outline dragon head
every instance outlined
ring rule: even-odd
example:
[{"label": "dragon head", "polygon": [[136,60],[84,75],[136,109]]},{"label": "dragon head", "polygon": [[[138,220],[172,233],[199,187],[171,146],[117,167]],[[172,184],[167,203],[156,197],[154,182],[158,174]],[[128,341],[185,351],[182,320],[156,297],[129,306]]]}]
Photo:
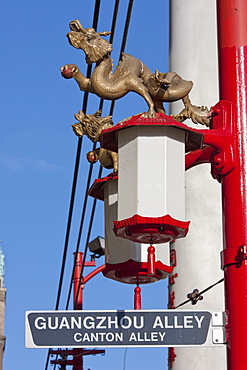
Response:
[{"label": "dragon head", "polygon": [[92,64],[92,63],[101,61],[104,57],[106,55],[112,51],[112,45],[108,41],[103,39],[99,36],[105,36],[110,34],[112,32],[101,32],[97,33],[94,28],[90,28],[84,29],[81,24],[79,20],[75,20],[70,22],[70,27],[71,31],[67,35],[70,44],[77,49],[81,49],[85,52],[86,56],[86,60],[87,64]]},{"label": "dragon head", "polygon": [[113,126],[112,116],[109,116],[101,117],[101,111],[98,111],[92,115],[86,114],[85,115],[83,111],[79,111],[78,114],[74,114],[75,117],[79,122],[73,125],[72,126],[74,133],[78,136],[86,135],[91,141],[96,142],[100,140],[101,130],[109,128]]}]

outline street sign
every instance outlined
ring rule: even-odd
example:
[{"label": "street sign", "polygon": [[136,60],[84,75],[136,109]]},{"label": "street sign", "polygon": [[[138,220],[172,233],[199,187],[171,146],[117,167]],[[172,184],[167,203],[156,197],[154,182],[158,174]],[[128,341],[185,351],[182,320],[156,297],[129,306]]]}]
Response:
[{"label": "street sign", "polygon": [[223,318],[223,312],[195,311],[165,310],[128,310],[106,311],[31,311],[26,312],[26,348],[54,348],[81,347],[85,348],[106,347],[158,347],[181,346],[210,346],[224,343]]}]

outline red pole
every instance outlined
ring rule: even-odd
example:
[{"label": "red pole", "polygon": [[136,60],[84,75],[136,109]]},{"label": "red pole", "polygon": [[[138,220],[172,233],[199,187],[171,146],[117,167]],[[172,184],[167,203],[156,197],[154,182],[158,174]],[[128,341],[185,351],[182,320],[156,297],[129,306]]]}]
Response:
[{"label": "red pole", "polygon": [[74,303],[74,309],[77,310],[82,310],[82,286],[79,287],[80,283],[82,283],[81,279],[82,263],[82,259],[83,253],[81,252],[76,252],[78,253],[74,253],[75,263],[75,265],[73,277],[73,281]]},{"label": "red pole", "polygon": [[247,244],[247,4],[246,0],[217,0],[218,43],[219,63],[220,99],[230,101],[236,105],[236,121],[232,124],[233,144],[234,150],[233,154],[235,167],[231,172],[222,177],[222,191],[223,207],[224,249],[222,253],[225,278],[226,309],[228,316],[227,330],[228,334],[227,352],[228,370],[247,370],[247,256],[246,252]]},{"label": "red pole", "polygon": [[[82,258],[83,252],[78,252],[74,253],[75,263],[75,265],[73,277],[73,282],[74,304],[74,309],[77,310],[82,310],[82,289],[83,287],[81,283],[82,260]],[[84,351],[80,348],[74,348],[73,351],[73,370],[83,370],[83,362],[82,351]]]},{"label": "red pole", "polygon": [[[99,273],[105,269],[105,265],[100,266],[86,276],[81,278],[82,266],[82,260],[83,252],[74,253],[75,265],[73,276],[73,297],[74,309],[78,310],[82,310],[83,295],[82,291],[85,283],[91,279]],[[75,348],[71,350],[65,349],[67,350],[50,350],[50,353],[57,354],[63,358],[65,355],[66,359],[68,355],[73,355],[73,360],[67,360],[62,359],[56,360],[52,360],[50,364],[58,364],[62,366],[73,365],[73,370],[83,370],[83,355],[89,355],[104,354],[106,350],[97,350],[93,349],[85,350],[81,348]],[[95,267],[97,263],[94,261],[85,262],[84,266]]]}]

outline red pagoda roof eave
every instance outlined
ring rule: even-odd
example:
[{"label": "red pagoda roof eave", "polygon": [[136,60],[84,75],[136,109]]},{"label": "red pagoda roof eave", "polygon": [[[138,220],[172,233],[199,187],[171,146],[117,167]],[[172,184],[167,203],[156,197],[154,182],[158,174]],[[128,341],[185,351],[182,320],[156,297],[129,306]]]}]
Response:
[{"label": "red pagoda roof eave", "polygon": [[112,127],[108,129],[103,130],[100,137],[101,147],[111,151],[118,152],[118,131],[131,127],[136,126],[148,126],[146,125],[175,127],[182,130],[186,131],[188,134],[186,138],[186,152],[193,150],[202,148],[203,140],[203,134],[195,129],[192,129],[186,125],[175,120],[170,116],[168,116],[162,113],[156,113],[156,118],[146,118],[142,117],[142,114],[130,117],[130,119],[123,121]]},{"label": "red pagoda roof eave", "polygon": [[104,186],[106,182],[118,179],[118,175],[117,172],[113,172],[115,173],[110,173],[110,174],[103,178],[96,179],[88,191],[88,195],[89,195],[99,200],[105,201],[104,200]]}]

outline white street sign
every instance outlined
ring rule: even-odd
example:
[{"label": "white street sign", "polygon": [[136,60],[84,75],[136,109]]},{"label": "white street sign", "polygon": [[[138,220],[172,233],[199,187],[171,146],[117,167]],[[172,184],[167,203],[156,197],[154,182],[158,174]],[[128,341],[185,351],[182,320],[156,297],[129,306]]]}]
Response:
[{"label": "white street sign", "polygon": [[54,348],[81,347],[85,348],[106,347],[153,347],[186,346],[214,346],[224,343],[224,338],[223,319],[219,321],[219,316],[223,318],[223,312],[214,313],[207,311],[154,310],[136,310],[94,311],[30,311],[26,313],[26,348]]}]

